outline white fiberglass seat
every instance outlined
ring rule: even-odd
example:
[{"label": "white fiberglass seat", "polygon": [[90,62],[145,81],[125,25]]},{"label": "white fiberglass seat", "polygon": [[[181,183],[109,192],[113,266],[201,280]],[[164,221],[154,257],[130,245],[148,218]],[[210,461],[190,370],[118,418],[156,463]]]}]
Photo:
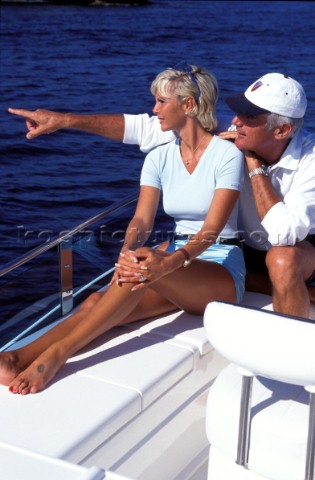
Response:
[{"label": "white fiberglass seat", "polygon": [[86,467],[78,465],[56,458],[41,454],[0,441],[0,454],[1,478],[8,480],[132,480],[131,478],[119,475],[117,473],[94,466]]},{"label": "white fiberglass seat", "polygon": [[209,393],[207,409],[207,433],[210,444],[208,479],[213,480],[257,480],[261,479],[284,480],[314,480],[315,430],[315,321],[286,316],[270,312],[216,302],[213,302],[206,307],[204,322],[207,335],[214,348],[232,363],[218,375]]},{"label": "white fiberglass seat", "polygon": [[20,479],[27,480],[55,480],[59,479],[66,480],[100,480],[105,479],[105,472],[103,468],[93,467],[87,468],[77,465],[72,464],[63,460],[50,457],[22,448],[21,448],[0,441],[0,462],[2,474],[4,471],[5,480],[16,480]]}]

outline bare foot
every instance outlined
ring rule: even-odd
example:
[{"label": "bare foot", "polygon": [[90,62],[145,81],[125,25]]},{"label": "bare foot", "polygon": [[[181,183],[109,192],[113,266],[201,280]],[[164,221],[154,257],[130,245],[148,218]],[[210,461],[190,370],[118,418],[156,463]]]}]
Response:
[{"label": "bare foot", "polygon": [[58,371],[64,364],[66,359],[63,359],[58,350],[58,346],[52,345],[35,360],[25,369],[18,374],[10,383],[9,389],[12,393],[25,395],[31,393],[36,393],[44,388],[53,378]]},{"label": "bare foot", "polygon": [[10,385],[14,378],[20,373],[21,369],[19,365],[19,359],[17,354],[13,350],[8,352],[4,352],[0,353],[0,384],[6,385]]}]

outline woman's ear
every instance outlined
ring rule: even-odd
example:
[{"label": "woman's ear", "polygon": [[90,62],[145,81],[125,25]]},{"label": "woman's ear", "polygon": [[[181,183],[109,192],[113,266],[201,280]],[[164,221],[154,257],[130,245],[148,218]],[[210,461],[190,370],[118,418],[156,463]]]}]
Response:
[{"label": "woman's ear", "polygon": [[185,102],[185,113],[187,114],[191,112],[195,106],[195,100],[193,96],[188,96],[190,97],[186,97]]}]

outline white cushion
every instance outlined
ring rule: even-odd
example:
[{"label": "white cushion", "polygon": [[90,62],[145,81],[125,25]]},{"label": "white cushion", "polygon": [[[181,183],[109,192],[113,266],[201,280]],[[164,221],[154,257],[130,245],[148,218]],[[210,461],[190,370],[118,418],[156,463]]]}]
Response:
[{"label": "white cushion", "polygon": [[204,323],[209,341],[221,355],[254,375],[261,375],[281,381],[305,386],[311,389],[315,388],[315,350],[314,345],[315,325],[312,320],[290,317],[270,312],[218,302],[212,302],[205,308]]}]

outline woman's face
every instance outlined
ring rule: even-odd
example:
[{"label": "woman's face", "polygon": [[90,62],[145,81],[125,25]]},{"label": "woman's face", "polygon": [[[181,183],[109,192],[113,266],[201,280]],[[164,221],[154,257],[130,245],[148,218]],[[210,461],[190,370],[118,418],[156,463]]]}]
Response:
[{"label": "woman's face", "polygon": [[178,98],[174,95],[167,97],[157,94],[155,98],[155,105],[153,109],[153,112],[159,119],[162,131],[167,131],[172,130],[178,132],[186,122],[187,117],[185,113],[185,102],[180,102]]}]

